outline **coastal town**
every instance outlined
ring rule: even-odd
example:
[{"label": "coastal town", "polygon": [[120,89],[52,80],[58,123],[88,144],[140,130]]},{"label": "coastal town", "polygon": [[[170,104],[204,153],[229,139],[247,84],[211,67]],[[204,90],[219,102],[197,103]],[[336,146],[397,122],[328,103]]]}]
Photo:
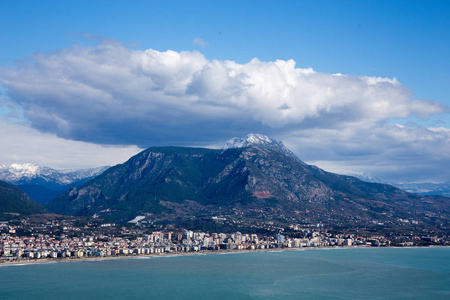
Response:
[{"label": "coastal town", "polygon": [[53,220],[42,223],[28,223],[22,219],[21,223],[0,222],[0,263],[17,262],[36,262],[44,260],[78,259],[120,257],[145,255],[149,256],[156,255],[206,253],[233,251],[251,251],[310,248],[341,247],[368,247],[445,246],[450,244],[449,240],[445,237],[408,235],[387,237],[380,235],[364,235],[332,233],[319,226],[301,227],[297,225],[292,225],[285,230],[279,227],[278,233],[271,235],[235,232],[229,233],[218,233],[206,232],[183,229],[163,230],[149,230],[138,226],[134,224],[120,225],[109,223],[98,224],[88,223],[79,224],[65,220]]}]

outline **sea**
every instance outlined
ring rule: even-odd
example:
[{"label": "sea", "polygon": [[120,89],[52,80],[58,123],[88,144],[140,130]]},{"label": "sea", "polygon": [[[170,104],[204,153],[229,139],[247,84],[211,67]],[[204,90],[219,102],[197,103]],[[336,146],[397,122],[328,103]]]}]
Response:
[{"label": "sea", "polygon": [[67,261],[37,264],[17,265],[1,265],[0,270],[0,299],[194,299],[408,299],[450,299],[450,247],[436,247],[432,248],[366,248],[322,249],[256,252],[242,252],[218,254],[142,257],[78,261]]}]

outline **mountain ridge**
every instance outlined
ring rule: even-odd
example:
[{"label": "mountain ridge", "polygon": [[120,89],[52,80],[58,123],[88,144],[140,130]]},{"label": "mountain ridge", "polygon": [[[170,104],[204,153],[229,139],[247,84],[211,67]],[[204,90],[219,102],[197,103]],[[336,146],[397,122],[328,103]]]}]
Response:
[{"label": "mountain ridge", "polygon": [[89,214],[126,222],[139,215],[147,216],[154,221],[176,222],[181,218],[210,217],[216,215],[228,215],[240,222],[257,222],[262,212],[265,219],[277,222],[326,222],[339,226],[374,226],[378,224],[394,227],[404,226],[402,219],[421,226],[447,231],[449,210],[448,197],[427,197],[411,194],[389,185],[364,182],[354,177],[330,173],[305,163],[277,149],[272,149],[263,143],[217,150],[213,149],[178,147],[153,147],[143,151],[124,163],[111,168],[99,176],[79,187],[73,188],[50,203],[48,209],[55,212],[78,215]]}]

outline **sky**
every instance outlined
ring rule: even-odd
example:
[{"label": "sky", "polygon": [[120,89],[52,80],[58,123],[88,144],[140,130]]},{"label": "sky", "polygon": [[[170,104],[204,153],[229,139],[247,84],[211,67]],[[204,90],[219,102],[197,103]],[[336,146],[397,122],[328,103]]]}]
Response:
[{"label": "sky", "polygon": [[450,174],[450,1],[253,1],[45,1],[0,0],[0,164],[31,163],[57,168],[84,168],[121,163],[145,148],[162,145],[220,147],[229,139],[252,133],[264,134],[280,140],[303,160],[332,172],[350,174],[363,173],[392,182],[447,182]]}]

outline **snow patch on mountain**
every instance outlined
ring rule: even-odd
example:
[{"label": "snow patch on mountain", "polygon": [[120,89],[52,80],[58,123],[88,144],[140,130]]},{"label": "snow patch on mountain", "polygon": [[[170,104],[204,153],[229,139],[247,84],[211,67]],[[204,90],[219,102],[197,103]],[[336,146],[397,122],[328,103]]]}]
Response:
[{"label": "snow patch on mountain", "polygon": [[239,138],[235,137],[226,142],[225,147],[224,145],[223,149],[248,147],[254,145],[267,145],[276,144],[278,145],[283,143],[274,139],[272,139],[264,135],[258,134],[249,134],[243,138]]},{"label": "snow patch on mountain", "polygon": [[243,138],[239,138],[235,137],[231,139],[226,142],[222,149],[225,150],[232,148],[243,148],[247,147],[254,146],[267,149],[276,150],[290,157],[295,159],[303,164],[305,164],[301,160],[280,141],[261,134],[256,134],[250,133]]},{"label": "snow patch on mountain", "polygon": [[224,145],[223,149],[236,148],[240,148],[247,147],[253,145],[260,144],[258,145],[277,144],[282,142],[272,139],[264,135],[258,134],[249,134],[243,138],[239,138],[235,137],[226,142],[225,147]]}]

